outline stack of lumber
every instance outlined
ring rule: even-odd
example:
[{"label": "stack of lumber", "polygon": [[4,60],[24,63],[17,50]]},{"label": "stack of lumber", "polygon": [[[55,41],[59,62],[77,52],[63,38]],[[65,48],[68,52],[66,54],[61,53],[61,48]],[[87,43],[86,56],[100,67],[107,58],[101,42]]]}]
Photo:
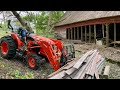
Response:
[{"label": "stack of lumber", "polygon": [[99,77],[101,73],[104,66],[105,59],[100,55],[97,49],[93,50],[91,50],[81,56],[79,59],[75,60],[74,60],[70,62],[64,66],[60,68],[60,69],[55,72],[54,72],[48,76],[48,79],[100,79],[100,77]]}]

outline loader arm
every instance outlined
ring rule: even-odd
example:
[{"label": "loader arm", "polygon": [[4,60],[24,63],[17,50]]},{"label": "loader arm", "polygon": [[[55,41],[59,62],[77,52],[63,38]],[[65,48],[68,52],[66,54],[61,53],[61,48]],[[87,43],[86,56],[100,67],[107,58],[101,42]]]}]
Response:
[{"label": "loader arm", "polygon": [[40,44],[43,49],[43,50],[47,57],[50,63],[54,69],[55,71],[59,69],[60,67],[60,62],[59,59],[60,61],[60,56],[57,56],[56,52],[55,51],[54,49],[53,51],[52,45],[49,43],[45,41],[41,41]]}]

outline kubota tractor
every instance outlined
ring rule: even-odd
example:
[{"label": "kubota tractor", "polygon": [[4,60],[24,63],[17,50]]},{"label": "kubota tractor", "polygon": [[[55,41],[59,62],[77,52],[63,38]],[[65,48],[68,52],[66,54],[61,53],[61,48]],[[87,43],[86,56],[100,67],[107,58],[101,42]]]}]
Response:
[{"label": "kubota tractor", "polygon": [[30,68],[35,70],[39,68],[43,60],[44,59],[48,60],[50,64],[51,64],[55,71],[56,70],[57,70],[68,62],[69,59],[75,58],[75,53],[74,46],[72,45],[65,46],[60,40],[51,39],[44,37],[36,35],[37,34],[27,32],[26,37],[26,44],[24,41],[22,37],[21,38],[20,28],[16,33],[10,23],[10,21],[9,19],[8,25],[9,29],[13,29],[12,30],[10,34],[10,35],[2,37],[0,40],[0,51],[1,57],[2,57],[9,60],[14,58],[16,54],[22,57],[22,58],[26,63],[29,67]]}]

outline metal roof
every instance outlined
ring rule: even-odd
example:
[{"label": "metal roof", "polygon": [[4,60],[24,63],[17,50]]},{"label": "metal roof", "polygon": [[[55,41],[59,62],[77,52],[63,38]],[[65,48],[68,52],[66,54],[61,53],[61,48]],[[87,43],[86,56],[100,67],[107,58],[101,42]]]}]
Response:
[{"label": "metal roof", "polygon": [[120,11],[67,11],[64,15],[55,26],[59,26],[73,23],[85,21],[89,20],[102,18],[116,16],[120,16]]}]

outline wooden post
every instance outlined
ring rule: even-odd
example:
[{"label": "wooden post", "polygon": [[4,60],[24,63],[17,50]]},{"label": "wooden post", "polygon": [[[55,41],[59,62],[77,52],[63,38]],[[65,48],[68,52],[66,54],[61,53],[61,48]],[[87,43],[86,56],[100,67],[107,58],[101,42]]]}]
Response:
[{"label": "wooden post", "polygon": [[70,28],[68,28],[68,39],[70,39]]},{"label": "wooden post", "polygon": [[87,26],[85,26],[85,44],[87,41],[87,34],[86,36],[87,32]]},{"label": "wooden post", "polygon": [[116,43],[115,45],[116,39],[116,23],[114,23],[114,47],[116,47]]},{"label": "wooden post", "polygon": [[91,26],[89,24],[89,43],[91,43]]},{"label": "wooden post", "polygon": [[73,28],[71,28],[71,40],[73,40]]},{"label": "wooden post", "polygon": [[66,30],[66,39],[68,39],[68,27]]},{"label": "wooden post", "polygon": [[77,27],[77,40],[79,40],[79,27]]},{"label": "wooden post", "polygon": [[68,30],[68,38],[70,41],[70,27]]},{"label": "wooden post", "polygon": [[96,25],[94,25],[94,43],[96,43]]},{"label": "wooden post", "polygon": [[69,38],[71,41],[71,29],[69,27]]},{"label": "wooden post", "polygon": [[106,46],[109,47],[109,27],[107,23],[106,26]]},{"label": "wooden post", "polygon": [[81,41],[83,41],[83,29],[81,25]]},{"label": "wooden post", "polygon": [[103,38],[105,37],[104,34],[104,24],[102,24],[102,28]]},{"label": "wooden post", "polygon": [[74,26],[74,40],[76,39],[75,36],[76,38],[75,32],[76,34],[76,30]]}]

